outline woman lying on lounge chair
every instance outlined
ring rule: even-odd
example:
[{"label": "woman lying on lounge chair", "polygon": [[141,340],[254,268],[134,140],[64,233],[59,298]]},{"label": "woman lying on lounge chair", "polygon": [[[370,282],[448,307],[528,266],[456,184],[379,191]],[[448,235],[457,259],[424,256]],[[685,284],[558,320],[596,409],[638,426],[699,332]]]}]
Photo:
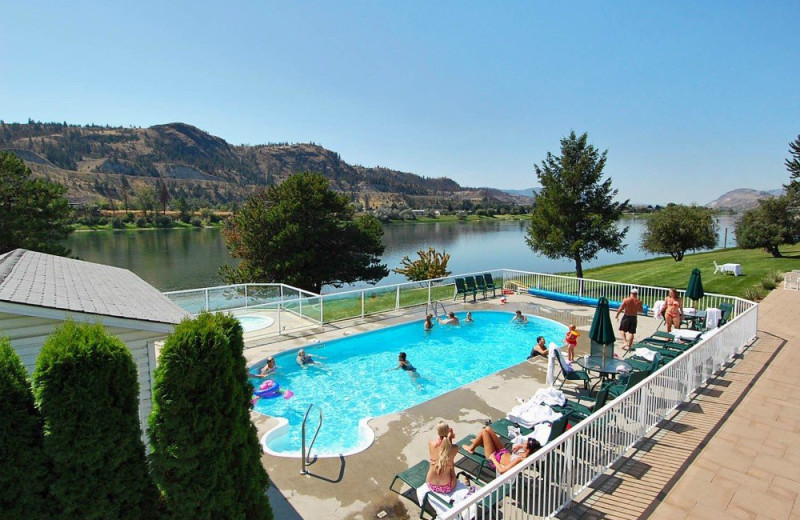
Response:
[{"label": "woman lying on lounge chair", "polygon": [[510,452],[504,448],[502,442],[494,431],[488,426],[481,429],[471,444],[462,446],[467,451],[471,453],[479,446],[483,446],[485,452],[490,466],[495,467],[499,474],[507,471],[511,468],[525,459],[542,446],[533,438],[528,438],[525,444],[514,444]]},{"label": "woman lying on lounge chair", "polygon": [[446,423],[442,421],[438,425],[437,430],[438,438],[429,441],[429,449],[430,467],[425,481],[432,492],[439,493],[449,494],[456,488],[456,475],[454,467],[454,461],[455,457],[458,452],[458,447],[453,445],[453,440],[455,435],[453,429]]}]

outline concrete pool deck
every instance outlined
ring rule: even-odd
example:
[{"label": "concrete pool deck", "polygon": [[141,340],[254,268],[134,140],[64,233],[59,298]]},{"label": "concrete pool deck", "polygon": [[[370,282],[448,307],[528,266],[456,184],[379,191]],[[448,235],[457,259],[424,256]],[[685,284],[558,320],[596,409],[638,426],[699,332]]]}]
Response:
[{"label": "concrete pool deck", "polygon": [[[386,512],[385,518],[406,518],[419,516],[419,508],[388,489],[394,475],[427,458],[427,443],[440,419],[449,422],[459,438],[478,430],[486,419],[500,419],[516,404],[516,397],[529,398],[537,389],[545,386],[546,360],[525,361],[406,410],[373,419],[369,423],[376,435],[374,444],[363,452],[345,457],[318,459],[308,466],[309,475],[300,475],[301,463],[299,459],[263,455],[262,461],[269,474],[273,486],[270,495],[276,518],[339,518],[343,519],[376,518],[380,511]],[[272,354],[354,334],[423,318],[425,308],[385,313],[377,316],[295,331],[279,337],[257,337],[253,334],[245,336],[247,362],[251,364]],[[447,310],[461,314],[467,311],[490,310],[516,311],[548,317],[566,324],[573,321],[584,333],[579,339],[577,354],[581,355],[589,350],[588,330],[595,308],[555,302],[522,295],[509,295],[507,304],[501,304],[498,298],[469,303],[446,303]],[[277,420],[254,412],[252,417],[260,438],[277,424]],[[646,337],[656,330],[660,320],[640,317],[638,337]],[[530,344],[520,352],[520,360],[524,360],[530,350]],[[546,338],[560,344],[562,338]],[[323,428],[336,426],[323,423]]]}]

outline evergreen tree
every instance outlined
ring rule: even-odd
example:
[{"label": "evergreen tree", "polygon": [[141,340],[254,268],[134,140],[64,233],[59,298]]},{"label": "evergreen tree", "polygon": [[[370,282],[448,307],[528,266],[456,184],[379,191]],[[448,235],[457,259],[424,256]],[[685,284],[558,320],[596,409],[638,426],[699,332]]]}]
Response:
[{"label": "evergreen tree", "polygon": [[252,387],[248,380],[242,352],[243,346],[241,325],[232,318],[220,315],[202,314],[197,319],[180,323],[164,344],[155,376],[153,407],[149,420],[151,447],[151,465],[168,513],[172,518],[229,519],[271,519],[272,515],[265,493],[268,485],[266,473],[260,463],[260,448],[249,415]]},{"label": "evergreen tree", "polygon": [[230,218],[224,232],[227,246],[233,257],[242,259],[236,267],[224,266],[221,271],[225,280],[231,283],[260,282],[283,282],[318,294],[324,285],[340,286],[358,281],[376,282],[389,274],[386,265],[379,263],[384,247],[381,242],[383,231],[378,220],[367,214],[354,219],[354,210],[346,195],[330,191],[328,180],[319,174],[301,173],[293,175],[279,185],[259,190],[249,199],[238,213]]},{"label": "evergreen tree", "polygon": [[663,210],[653,214],[645,221],[645,230],[641,239],[641,250],[653,253],[668,253],[677,261],[682,261],[686,250],[712,249],[716,246],[718,239],[717,225],[713,217],[713,212],[707,208],[674,204],[670,204]]},{"label": "evergreen tree", "polygon": [[558,158],[549,152],[540,166],[535,164],[535,170],[542,187],[536,196],[527,233],[526,242],[533,251],[552,259],[568,258],[574,260],[577,277],[583,278],[583,262],[593,260],[601,249],[621,254],[625,246],[623,240],[628,228],[618,229],[617,221],[628,207],[628,201],[620,203],[613,201],[618,191],[611,188],[611,178],[601,181],[608,151],[601,153],[592,145],[588,144],[587,132],[578,137],[573,130],[569,136],[561,139],[561,154]]},{"label": "evergreen tree", "polygon": [[43,420],[35,404],[26,369],[6,338],[0,338],[0,419],[0,491],[0,508],[3,518],[39,520],[51,517],[48,510],[49,502],[47,497],[49,465],[43,446]]},{"label": "evergreen tree", "polygon": [[59,519],[152,519],[157,493],[149,477],[138,416],[138,384],[136,366],[130,352],[122,341],[107,334],[101,325],[78,325],[68,321],[46,341],[39,356],[33,378],[36,399],[45,421],[44,449],[53,464],[50,490]]},{"label": "evergreen tree", "polygon": [[789,151],[791,158],[786,158],[785,163],[786,167],[790,174],[790,183],[783,186],[787,189],[787,193],[794,199],[794,203],[796,204],[800,203],[800,175],[800,134],[795,141],[789,143]]},{"label": "evergreen tree", "polygon": [[72,231],[69,220],[71,213],[68,201],[64,196],[66,189],[61,185],[51,183],[45,180],[31,178],[31,171],[22,160],[12,153],[4,151],[0,153],[0,254],[19,248],[66,256],[71,252],[60,244]]}]

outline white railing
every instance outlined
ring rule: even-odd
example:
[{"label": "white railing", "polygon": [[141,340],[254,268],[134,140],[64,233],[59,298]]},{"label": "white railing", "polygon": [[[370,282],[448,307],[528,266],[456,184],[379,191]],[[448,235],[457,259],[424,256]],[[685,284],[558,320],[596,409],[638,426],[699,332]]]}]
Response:
[{"label": "white railing", "polygon": [[[455,279],[487,273],[492,274],[498,295],[505,288],[526,291],[530,289],[552,293],[556,297],[567,295],[583,298],[591,305],[591,300],[604,296],[615,303],[628,296],[632,287],[639,288],[639,298],[650,307],[656,300],[664,300],[668,293],[667,288],[587,279],[578,279],[574,277],[506,269],[490,270],[422,281],[372,287],[320,295],[284,284],[239,284],[163,293],[180,306],[193,314],[205,311],[232,311],[251,308],[283,310],[322,324],[425,305],[444,299],[452,299],[455,293]],[[715,294],[707,294],[692,305],[699,309],[715,307],[724,302],[733,303],[735,315],[748,308],[744,301],[730,296]],[[678,294],[684,297],[685,291],[681,289]]]},{"label": "white railing", "polygon": [[449,511],[454,517],[475,507],[486,509],[489,517],[498,518],[499,509],[504,508],[504,518],[526,519],[552,517],[568,506],[580,494],[704,383],[756,337],[758,310],[757,304],[737,298],[735,318],[689,350],[537,452],[523,463],[495,479]]}]

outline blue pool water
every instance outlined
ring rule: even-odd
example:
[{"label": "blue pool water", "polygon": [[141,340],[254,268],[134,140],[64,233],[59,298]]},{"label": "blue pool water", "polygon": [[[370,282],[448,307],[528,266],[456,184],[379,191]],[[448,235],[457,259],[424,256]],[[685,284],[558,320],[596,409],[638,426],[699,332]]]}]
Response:
[{"label": "blue pool water", "polygon": [[[294,395],[290,398],[260,399],[255,406],[256,411],[274,417],[286,419],[286,424],[267,434],[264,447],[271,453],[289,456],[299,456],[301,442],[300,425],[310,403],[323,411],[323,424],[314,447],[314,453],[321,456],[353,453],[364,449],[372,443],[373,435],[366,423],[366,419],[403,410],[525,360],[538,335],[544,335],[547,341],[560,341],[567,329],[564,325],[538,317],[530,317],[527,325],[510,324],[511,312],[473,312],[475,323],[463,323],[464,313],[459,313],[462,324],[456,327],[437,325],[429,332],[423,331],[423,322],[419,321],[305,347],[306,353],[323,357],[324,369],[312,365],[303,370],[295,362],[296,350],[275,356],[279,371],[270,377],[284,390],[290,390]],[[397,366],[397,358],[400,351],[406,352],[409,360],[417,369],[418,379],[412,379],[408,373],[400,370],[387,370]],[[307,439],[312,436],[318,422],[318,414],[315,410],[309,415]],[[253,383],[256,388],[264,381],[253,377]],[[256,372],[263,362],[250,369]]]}]

